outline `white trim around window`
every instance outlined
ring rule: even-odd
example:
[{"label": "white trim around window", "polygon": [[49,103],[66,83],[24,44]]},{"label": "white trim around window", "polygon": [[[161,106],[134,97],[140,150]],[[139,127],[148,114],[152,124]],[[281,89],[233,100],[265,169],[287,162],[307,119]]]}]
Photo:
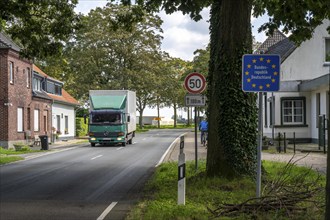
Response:
[{"label": "white trim around window", "polygon": [[305,97],[284,97],[286,98],[281,98],[281,119],[282,125],[305,125],[306,112],[305,101]]}]

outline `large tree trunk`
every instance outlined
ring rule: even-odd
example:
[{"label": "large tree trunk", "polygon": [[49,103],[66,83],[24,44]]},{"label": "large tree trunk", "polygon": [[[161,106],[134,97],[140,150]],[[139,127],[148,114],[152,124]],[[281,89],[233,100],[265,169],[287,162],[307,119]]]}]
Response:
[{"label": "large tree trunk", "polygon": [[208,99],[210,100],[208,108],[209,134],[207,158],[207,176],[222,176],[230,178],[241,174],[254,175],[256,164],[256,138],[257,120],[256,97],[253,93],[247,94],[241,90],[242,54],[251,53],[252,46],[251,23],[250,19],[251,13],[251,0],[223,0],[221,1],[214,1],[211,10],[210,28],[211,38],[210,70],[209,71]]}]

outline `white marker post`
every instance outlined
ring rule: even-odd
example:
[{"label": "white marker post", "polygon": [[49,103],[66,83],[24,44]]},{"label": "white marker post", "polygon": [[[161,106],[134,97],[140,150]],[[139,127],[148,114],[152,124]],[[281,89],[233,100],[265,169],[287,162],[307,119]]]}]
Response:
[{"label": "white marker post", "polygon": [[183,134],[180,138],[180,153],[178,159],[178,205],[185,205],[185,155],[183,151],[184,147],[184,138]]}]

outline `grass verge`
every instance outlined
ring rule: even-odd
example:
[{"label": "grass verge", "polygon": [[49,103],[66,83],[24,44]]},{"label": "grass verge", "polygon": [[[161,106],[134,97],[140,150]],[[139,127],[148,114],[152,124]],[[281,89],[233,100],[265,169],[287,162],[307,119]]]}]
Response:
[{"label": "grass verge", "polygon": [[0,154],[0,165],[1,165],[17,161],[25,159],[23,157],[17,156],[8,155],[4,154]]},{"label": "grass verge", "polygon": [[17,151],[14,149],[5,149],[1,147],[0,148],[0,165],[1,165],[17,161],[25,159],[23,157],[19,156],[18,155],[30,153],[41,152],[46,152],[43,150],[32,150],[28,147],[21,148],[23,149],[18,151]]},{"label": "grass verge", "polygon": [[[186,166],[186,205],[177,205],[177,163],[174,162],[162,164],[156,171],[152,179],[147,183],[144,193],[144,197],[129,214],[126,219],[131,220],[144,219],[142,220],[161,219],[171,220],[210,219],[274,219],[278,220],[285,219],[323,219],[324,207],[317,207],[313,204],[308,204],[305,202],[298,203],[302,211],[296,213],[292,212],[288,213],[282,209],[275,210],[267,212],[259,212],[252,214],[241,213],[231,216],[214,217],[209,210],[215,210],[222,204],[238,204],[255,197],[256,185],[253,179],[244,177],[237,179],[229,180],[222,178],[208,178],[205,174],[205,160],[199,162],[199,170],[195,172],[194,162],[187,162]],[[276,180],[285,167],[286,163],[263,161],[263,166],[267,174],[263,174],[263,187],[269,182]],[[294,166],[291,171],[290,175],[286,176],[290,182],[294,183],[296,181],[295,176],[308,172],[308,176],[314,184],[318,184],[324,188],[325,184],[325,177],[323,176],[315,183],[314,179],[319,174],[307,168]],[[323,191],[313,197],[313,200],[317,200],[324,205],[325,192]]]}]

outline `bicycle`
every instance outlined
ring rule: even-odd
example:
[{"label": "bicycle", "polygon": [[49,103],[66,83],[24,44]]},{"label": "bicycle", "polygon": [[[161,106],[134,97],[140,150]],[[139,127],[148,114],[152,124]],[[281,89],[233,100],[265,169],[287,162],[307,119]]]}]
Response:
[{"label": "bicycle", "polygon": [[207,138],[208,132],[206,131],[202,131],[201,136],[201,141],[204,147],[207,146]]}]

